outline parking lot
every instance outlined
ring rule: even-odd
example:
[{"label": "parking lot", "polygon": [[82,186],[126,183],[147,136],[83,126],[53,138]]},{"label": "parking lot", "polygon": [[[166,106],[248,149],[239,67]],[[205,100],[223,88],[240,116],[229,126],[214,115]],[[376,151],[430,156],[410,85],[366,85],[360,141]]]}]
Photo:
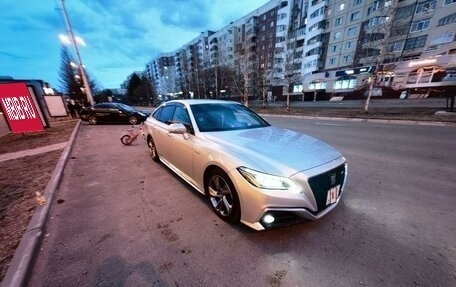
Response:
[{"label": "parking lot", "polygon": [[[373,134],[368,123],[321,122],[273,118],[270,122],[303,130],[321,138],[340,149],[349,162],[349,178],[343,200],[335,210],[319,221],[308,222],[259,233],[241,225],[228,225],[215,216],[204,198],[162,165],[154,162],[148,156],[147,147],[142,139],[131,146],[123,146],[118,139],[127,126],[82,124],[50,213],[46,233],[28,286],[345,286],[456,286],[456,231],[454,227],[455,210],[454,179],[447,177],[455,172],[454,151],[449,148],[455,138],[454,127],[377,126]],[[438,151],[420,151],[430,142],[423,142],[421,147],[407,151],[403,143],[417,140],[408,138],[407,130],[429,140],[440,140],[434,134],[446,134]]]}]

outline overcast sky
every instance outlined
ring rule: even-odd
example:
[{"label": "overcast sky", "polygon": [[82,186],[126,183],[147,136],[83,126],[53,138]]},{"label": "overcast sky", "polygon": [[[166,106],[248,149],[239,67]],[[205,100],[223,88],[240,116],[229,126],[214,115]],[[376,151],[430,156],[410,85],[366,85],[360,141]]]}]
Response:
[{"label": "overcast sky", "polygon": [[[86,46],[79,46],[82,61],[90,75],[104,88],[118,88],[128,75],[135,71],[145,70],[145,64],[160,53],[173,51],[187,43],[206,30],[216,31],[265,4],[269,0],[65,0],[65,5],[75,36],[80,36],[86,42]],[[16,79],[39,79],[49,83],[55,88],[59,88],[60,53],[61,43],[58,38],[59,33],[66,33],[66,28],[61,7],[61,0],[0,0],[1,5],[0,10],[0,76],[10,76]],[[72,46],[67,47],[73,52]]]}]

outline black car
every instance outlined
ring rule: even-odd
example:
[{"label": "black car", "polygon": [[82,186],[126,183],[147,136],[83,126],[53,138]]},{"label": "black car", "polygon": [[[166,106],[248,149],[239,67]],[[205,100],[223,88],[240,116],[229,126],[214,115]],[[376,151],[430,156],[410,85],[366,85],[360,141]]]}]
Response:
[{"label": "black car", "polygon": [[82,120],[87,121],[91,124],[106,123],[122,123],[135,125],[140,123],[144,121],[148,117],[150,113],[148,112],[139,111],[132,107],[128,105],[121,103],[111,103],[102,103],[96,104],[92,106],[82,108],[80,112],[80,116]]}]

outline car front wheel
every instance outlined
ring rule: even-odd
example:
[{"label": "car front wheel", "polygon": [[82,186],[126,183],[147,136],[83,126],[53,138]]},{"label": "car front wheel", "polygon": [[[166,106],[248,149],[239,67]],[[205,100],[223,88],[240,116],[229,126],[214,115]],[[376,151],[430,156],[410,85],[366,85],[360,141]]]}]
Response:
[{"label": "car front wheel", "polygon": [[211,204],[213,210],[222,220],[233,223],[238,222],[240,218],[240,205],[238,196],[236,191],[231,181],[224,171],[219,169],[215,169],[210,171],[206,184],[206,193],[208,197]]},{"label": "car front wheel", "polygon": [[88,117],[88,122],[92,125],[96,125],[97,123],[98,122],[96,117],[92,115]]},{"label": "car front wheel", "polygon": [[148,138],[147,142],[149,150],[149,153],[151,157],[154,161],[159,162],[159,158],[155,144],[152,138],[150,138],[152,137]]}]

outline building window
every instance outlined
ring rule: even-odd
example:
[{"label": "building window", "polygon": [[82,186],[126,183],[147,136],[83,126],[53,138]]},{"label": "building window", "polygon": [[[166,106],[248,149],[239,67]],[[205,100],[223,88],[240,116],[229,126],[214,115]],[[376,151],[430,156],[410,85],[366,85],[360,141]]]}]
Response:
[{"label": "building window", "polygon": [[331,51],[333,52],[337,52],[338,50],[338,45],[334,45],[332,46],[331,47]]},{"label": "building window", "polygon": [[345,3],[340,3],[339,6],[339,11],[340,11],[344,10],[345,6]]},{"label": "building window", "polygon": [[310,19],[312,19],[319,16],[319,15],[323,15],[325,12],[325,7],[322,7],[312,13],[310,16]]},{"label": "building window", "polygon": [[435,9],[436,1],[434,0],[428,0],[430,1],[426,1],[419,3],[418,4],[416,8],[415,14],[424,13],[430,10],[434,10]]},{"label": "building window", "polygon": [[329,65],[334,65],[335,63],[336,58],[330,58],[329,61]]},{"label": "building window", "polygon": [[441,26],[456,23],[456,13],[454,13],[450,15],[440,19],[438,22],[438,26]]},{"label": "building window", "polygon": [[423,36],[407,39],[405,43],[404,50],[412,50],[417,48],[421,48],[425,46],[427,35]]},{"label": "building window", "polygon": [[355,35],[357,31],[357,27],[351,27],[347,30],[347,34],[350,36],[351,36]]},{"label": "building window", "polygon": [[326,89],[326,82],[318,82],[316,83],[310,83],[308,87],[309,90],[315,90]]},{"label": "building window", "polygon": [[351,41],[347,42],[346,41],[345,48],[346,49],[351,49],[353,46],[353,42]]},{"label": "building window", "polygon": [[352,12],[350,19],[352,21],[358,20],[359,18],[360,13],[361,12],[357,11],[353,13]]},{"label": "building window", "polygon": [[355,88],[356,84],[356,79],[346,79],[344,80],[339,80],[335,82],[334,90],[335,89],[351,89]]},{"label": "building window", "polygon": [[362,0],[353,0],[353,6],[354,6],[358,5],[362,3]]},{"label": "building window", "polygon": [[333,40],[336,40],[340,38],[341,36],[341,32],[339,31],[335,32],[333,34]]},{"label": "building window", "polygon": [[271,28],[274,27],[275,22],[273,20],[272,22],[271,20],[270,25]]},{"label": "building window", "polygon": [[399,41],[389,44],[387,47],[387,51],[390,52],[398,52],[403,50],[405,41],[401,40],[403,41]]},{"label": "building window", "polygon": [[310,27],[309,28],[309,32],[314,31],[312,30],[317,30],[319,27],[319,23],[317,23],[315,24]]},{"label": "building window", "polygon": [[281,37],[276,37],[276,43],[280,43],[285,41],[285,37],[279,36]]},{"label": "building window", "polygon": [[449,5],[455,3],[456,3],[456,0],[444,0],[444,1],[443,5],[446,6],[444,5]]},{"label": "building window", "polygon": [[432,39],[431,44],[432,45],[438,45],[447,43],[451,43],[455,38],[455,31],[447,31]]},{"label": "building window", "polygon": [[423,19],[425,20],[421,20],[412,22],[410,30],[410,32],[415,32],[425,30],[429,28],[430,20],[431,19]]},{"label": "building window", "polygon": [[368,20],[367,28],[371,28],[376,26],[378,25],[382,25],[391,19],[389,18],[391,17],[375,17]]},{"label": "building window", "polygon": [[284,62],[284,59],[282,58],[274,58],[274,64],[279,64]]},{"label": "building window", "polygon": [[280,13],[282,14],[278,14],[277,19],[277,20],[281,20],[286,18],[287,16],[287,14],[285,13]]},{"label": "building window", "polygon": [[310,61],[305,64],[305,68],[309,68],[314,67],[317,65],[317,60],[312,60],[314,61]]},{"label": "building window", "polygon": [[278,25],[276,29],[277,29],[277,32],[281,32],[286,30],[286,25]]},{"label": "building window", "polygon": [[348,63],[350,58],[350,56],[346,55],[347,56],[343,56],[343,63]]},{"label": "building window", "polygon": [[408,17],[413,15],[415,9],[415,5],[411,4],[413,5],[410,5],[402,7],[398,7],[394,15],[394,19],[399,19]]},{"label": "building window", "polygon": [[337,26],[341,25],[343,21],[343,17],[338,17],[340,18],[336,18],[335,21],[335,26]]}]

